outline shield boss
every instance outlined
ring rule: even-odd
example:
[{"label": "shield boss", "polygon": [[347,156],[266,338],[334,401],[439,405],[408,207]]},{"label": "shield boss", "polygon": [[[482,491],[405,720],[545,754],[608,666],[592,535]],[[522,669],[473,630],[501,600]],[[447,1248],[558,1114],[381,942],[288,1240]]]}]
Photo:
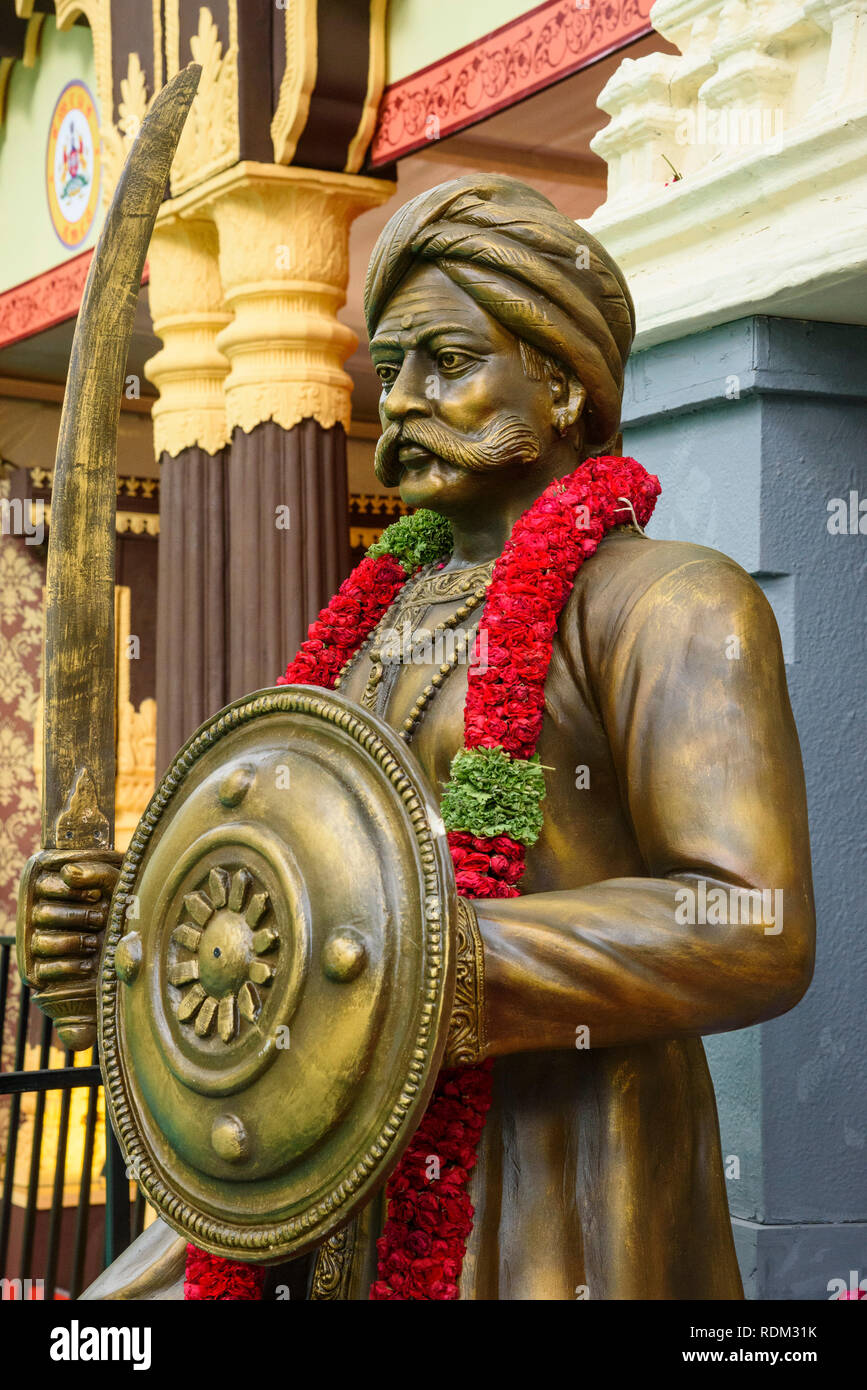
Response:
[{"label": "shield boss", "polygon": [[352,1216],[392,1171],[423,1114],[443,1053],[454,988],[455,885],[447,843],[431,790],[406,746],[387,726],[341,696],[288,685],[259,692],[228,707],[196,731],[165,776],[132,839],[113,900],[101,965],[100,1042],[106,1093],[112,1120],[135,1179],[167,1222],[201,1248],[237,1259],[274,1263],[310,1249]]}]

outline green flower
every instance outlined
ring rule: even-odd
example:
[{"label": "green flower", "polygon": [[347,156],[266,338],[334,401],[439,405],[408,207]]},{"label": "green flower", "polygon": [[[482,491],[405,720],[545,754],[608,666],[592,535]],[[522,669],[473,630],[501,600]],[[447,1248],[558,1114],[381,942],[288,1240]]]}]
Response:
[{"label": "green flower", "polygon": [[544,772],[537,754],[528,759],[513,759],[500,745],[459,751],[451,763],[451,779],[445,788],[441,806],[441,814],[447,830],[465,832],[480,837],[506,835],[525,845],[532,845],[540,834],[543,822],[541,803],[545,796]]},{"label": "green flower", "polygon": [[404,568],[409,576],[419,567],[430,564],[451,554],[453,541],[450,523],[444,517],[430,510],[420,509],[388,527],[379,540],[366,551],[367,558],[375,559],[390,553]]}]

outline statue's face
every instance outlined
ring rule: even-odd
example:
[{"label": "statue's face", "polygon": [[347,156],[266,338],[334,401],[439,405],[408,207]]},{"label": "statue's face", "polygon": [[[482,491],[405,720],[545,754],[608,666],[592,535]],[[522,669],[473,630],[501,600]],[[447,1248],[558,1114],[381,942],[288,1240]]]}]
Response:
[{"label": "statue's face", "polygon": [[377,475],[388,485],[399,485],[404,502],[452,514],[490,492],[490,470],[496,469],[500,486],[526,481],[527,471],[552,464],[564,445],[553,424],[551,383],[532,380],[524,370],[518,339],[499,324],[433,264],[422,264],[407,276],[384,309],[370,344],[372,360],[383,385],[379,411],[384,433],[377,448]]}]

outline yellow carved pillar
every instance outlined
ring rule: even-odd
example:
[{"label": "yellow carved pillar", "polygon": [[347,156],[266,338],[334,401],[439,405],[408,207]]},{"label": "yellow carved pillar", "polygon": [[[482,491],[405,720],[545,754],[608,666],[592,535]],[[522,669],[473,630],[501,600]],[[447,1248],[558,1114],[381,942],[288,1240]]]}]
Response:
[{"label": "yellow carved pillar", "polygon": [[209,185],[208,206],[218,234],[220,277],[231,319],[216,341],[231,366],[224,383],[227,425],[232,434],[228,481],[230,570],[227,649],[229,693],[233,697],[273,682],[303,638],[308,625],[345,576],[349,565],[348,509],[345,452],[352,384],[342,365],[356,346],[356,336],[337,316],[347,293],[349,232],[354,216],[383,202],[394,189],[390,183],[354,175],[246,162],[216,177]]},{"label": "yellow carved pillar", "polygon": [[218,335],[232,319],[224,304],[218,268],[216,231],[212,222],[203,217],[182,219],[167,206],[157,223],[149,251],[149,305],[155,333],[161,338],[164,347],[146,364],[146,374],[160,392],[152,412],[156,457],[177,455],[192,445],[216,455],[228,442],[223,384],[230,365],[217,346]]},{"label": "yellow carved pillar", "polygon": [[249,432],[268,419],[288,430],[304,419],[316,419],[326,430],[339,423],[348,428],[352,384],[342,365],[357,345],[355,334],[336,317],[346,298],[349,229],[355,216],[383,201],[392,188],[382,181],[344,174],[247,163],[238,166],[219,180],[211,210],[218,231],[220,272],[226,304],[233,312],[232,322],[220,333],[218,343],[232,366],[225,384],[228,426]]},{"label": "yellow carved pillar", "polygon": [[199,212],[182,218],[170,202],[161,210],[149,252],[149,302],[155,330],[164,346],[146,365],[146,374],[160,392],[153,409],[155,452],[161,464],[159,561],[156,673],[157,709],[157,769],[158,773],[200,722],[227,701],[224,650],[227,573],[224,514],[226,459],[229,436],[225,407],[224,384],[230,365],[217,346],[218,335],[232,319],[224,303],[219,275],[216,232],[213,222]]}]

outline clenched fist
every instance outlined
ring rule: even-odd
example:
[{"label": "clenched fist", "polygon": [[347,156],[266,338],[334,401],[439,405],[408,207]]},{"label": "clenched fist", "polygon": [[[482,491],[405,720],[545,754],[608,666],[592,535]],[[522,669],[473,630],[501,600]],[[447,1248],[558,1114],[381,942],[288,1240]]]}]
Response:
[{"label": "clenched fist", "polygon": [[35,991],[35,1002],[54,1022],[62,1045],[75,1052],[96,1045],[96,985],[99,957],[110,901],[118,876],[122,856],[112,851],[45,851],[31,858],[25,867],[19,892],[17,935],[19,972]]}]

